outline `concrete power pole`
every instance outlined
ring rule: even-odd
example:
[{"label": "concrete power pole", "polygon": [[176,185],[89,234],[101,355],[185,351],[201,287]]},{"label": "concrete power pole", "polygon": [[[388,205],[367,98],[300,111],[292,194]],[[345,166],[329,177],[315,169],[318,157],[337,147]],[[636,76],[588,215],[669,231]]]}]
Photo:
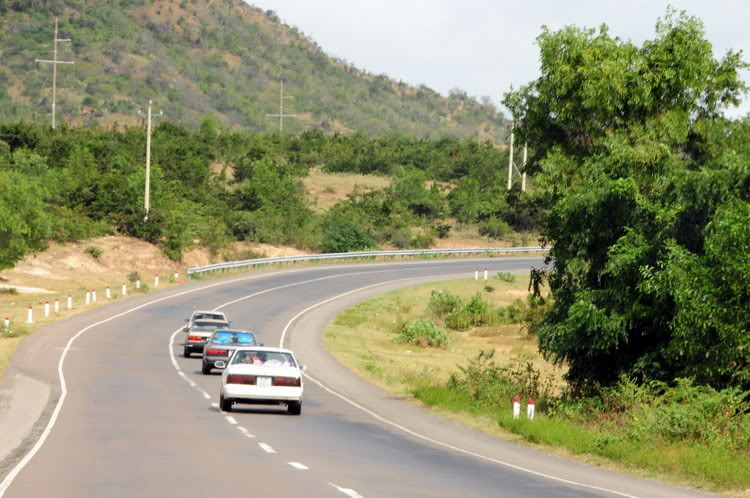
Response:
[{"label": "concrete power pole", "polygon": [[283,131],[283,119],[286,117],[296,117],[296,114],[284,114],[283,107],[283,103],[284,99],[292,99],[292,96],[283,96],[283,80],[280,80],[280,87],[279,110],[279,114],[266,114],[267,117],[279,117],[279,127],[280,135]]},{"label": "concrete power pole", "polygon": [[[150,169],[151,147],[151,139],[152,117],[161,117],[163,114],[161,110],[158,115],[152,115],[152,101],[150,100],[148,105],[147,116],[147,126],[146,149],[146,167],[145,182],[144,205],[145,214],[144,221],[148,221],[148,216],[150,209]],[[141,114],[140,109],[138,114]]]},{"label": "concrete power pole", "polygon": [[49,63],[53,65],[53,74],[52,97],[52,106],[51,110],[52,114],[51,120],[53,130],[56,126],[56,90],[57,68],[57,64],[75,64],[71,61],[57,61],[58,51],[57,46],[58,42],[70,42],[70,39],[62,39],[58,38],[58,19],[55,17],[55,25],[53,43],[53,60],[47,60],[35,59],[35,62],[40,63]]},{"label": "concrete power pole", "polygon": [[514,133],[515,123],[513,120],[511,129],[509,155],[508,175],[507,186],[507,190],[512,189],[512,179],[514,170],[522,178],[521,191],[525,193],[526,187],[526,172],[525,172],[527,161],[528,149],[527,144],[524,144],[523,153],[523,160],[520,172],[514,161]]}]

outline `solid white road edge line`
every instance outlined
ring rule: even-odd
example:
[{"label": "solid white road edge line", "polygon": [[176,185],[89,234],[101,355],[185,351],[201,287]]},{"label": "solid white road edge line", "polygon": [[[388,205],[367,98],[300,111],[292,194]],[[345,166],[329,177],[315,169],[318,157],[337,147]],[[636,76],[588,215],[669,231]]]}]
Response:
[{"label": "solid white road edge line", "polygon": [[297,462],[288,462],[289,465],[300,470],[308,470],[308,467],[301,463]]},{"label": "solid white road edge line", "polygon": [[274,454],[277,453],[271,446],[266,443],[258,443],[259,446],[265,451],[270,454]]},{"label": "solid white road edge line", "polygon": [[[389,420],[328,387],[312,377],[307,373],[302,374],[328,392],[382,422],[418,438],[455,451],[540,477],[576,486],[610,493],[628,498],[639,498],[633,495],[597,486],[570,480],[539,472],[534,470],[457,447],[418,433],[399,424]],[[311,306],[300,312],[289,321],[283,330],[279,346],[282,347],[287,333],[292,324],[300,317],[311,310],[335,300],[353,293],[371,288],[380,284],[376,284],[349,291],[325,300]]]}]

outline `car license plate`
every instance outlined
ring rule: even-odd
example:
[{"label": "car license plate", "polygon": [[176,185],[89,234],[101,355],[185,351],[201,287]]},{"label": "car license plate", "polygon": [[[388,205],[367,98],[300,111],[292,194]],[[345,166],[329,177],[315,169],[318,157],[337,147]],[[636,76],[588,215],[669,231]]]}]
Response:
[{"label": "car license plate", "polygon": [[257,386],[262,387],[270,387],[272,384],[272,379],[269,377],[258,377],[257,380]]}]

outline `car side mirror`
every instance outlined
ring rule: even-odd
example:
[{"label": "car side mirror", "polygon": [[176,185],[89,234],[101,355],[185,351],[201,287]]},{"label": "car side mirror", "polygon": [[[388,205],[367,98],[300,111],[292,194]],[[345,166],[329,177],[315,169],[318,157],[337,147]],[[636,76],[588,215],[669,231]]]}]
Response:
[{"label": "car side mirror", "polygon": [[222,369],[226,367],[226,363],[223,361],[219,360],[214,363],[214,367],[217,368]]},{"label": "car side mirror", "polygon": [[189,327],[186,326],[182,328],[183,332],[187,332],[189,331]]},{"label": "car side mirror", "polygon": [[305,372],[307,368],[306,365],[300,365],[299,368],[301,372]]}]

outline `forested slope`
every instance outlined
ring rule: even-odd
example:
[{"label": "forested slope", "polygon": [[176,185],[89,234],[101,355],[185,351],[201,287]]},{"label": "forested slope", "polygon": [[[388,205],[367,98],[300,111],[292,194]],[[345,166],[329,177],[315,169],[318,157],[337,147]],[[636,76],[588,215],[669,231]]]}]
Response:
[{"label": "forested slope", "polygon": [[413,87],[383,75],[373,75],[324,53],[316,42],[293,27],[283,24],[273,12],[265,12],[239,0],[0,0],[0,52],[3,62],[0,71],[0,120],[49,122],[52,72],[49,64],[35,63],[35,59],[51,59],[54,17],[59,17],[60,37],[73,40],[60,43],[60,60],[73,60],[76,64],[58,66],[58,119],[78,125],[134,124],[139,119],[137,113],[151,98],[169,119],[194,129],[204,116],[210,113],[225,125],[259,131],[278,131],[279,120],[265,116],[279,111],[279,82],[283,79],[285,91],[294,100],[287,100],[285,112],[298,115],[285,121],[284,128],[292,132],[317,129],[327,132],[356,131],[371,135],[394,132],[433,137],[449,134],[502,143],[506,138],[506,121],[495,108],[455,90],[447,99],[424,85]]}]

